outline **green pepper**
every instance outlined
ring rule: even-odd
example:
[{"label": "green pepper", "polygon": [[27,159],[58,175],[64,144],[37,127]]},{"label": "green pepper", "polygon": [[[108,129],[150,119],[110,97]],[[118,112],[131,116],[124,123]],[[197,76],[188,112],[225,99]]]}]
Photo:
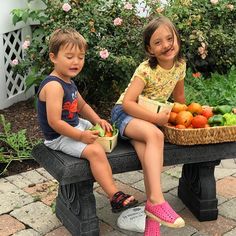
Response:
[{"label": "green pepper", "polygon": [[232,110],[232,106],[228,105],[219,105],[221,106],[217,106],[213,108],[213,112],[217,114],[222,114],[223,115],[227,113],[230,113]]},{"label": "green pepper", "polygon": [[219,115],[215,115],[209,118],[208,120],[208,124],[211,126],[224,126],[225,121],[225,117],[224,119],[223,115],[217,114]]}]

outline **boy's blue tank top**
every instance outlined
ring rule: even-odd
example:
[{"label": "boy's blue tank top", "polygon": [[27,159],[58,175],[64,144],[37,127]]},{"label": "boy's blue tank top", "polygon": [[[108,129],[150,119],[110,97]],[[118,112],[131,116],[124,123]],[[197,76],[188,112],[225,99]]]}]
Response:
[{"label": "boy's blue tank top", "polygon": [[[52,81],[56,81],[60,83],[64,91],[64,94],[62,106],[62,114],[61,119],[68,123],[69,124],[74,127],[78,125],[79,123],[79,118],[77,109],[78,101],[78,91],[76,86],[72,80],[71,79],[71,83],[67,83],[57,77],[53,76],[47,76],[41,83],[38,90],[37,96],[37,98],[41,90],[48,82]],[[46,107],[46,102],[40,101],[38,97],[37,102],[37,109],[39,124],[46,140],[52,140],[59,137],[61,135],[55,131],[49,126],[47,118]]]}]

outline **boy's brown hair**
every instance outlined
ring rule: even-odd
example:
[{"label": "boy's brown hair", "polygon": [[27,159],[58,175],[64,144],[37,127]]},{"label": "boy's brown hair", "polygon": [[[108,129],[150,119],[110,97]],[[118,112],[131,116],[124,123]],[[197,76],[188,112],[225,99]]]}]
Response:
[{"label": "boy's brown hair", "polygon": [[79,49],[85,52],[87,48],[87,43],[83,36],[73,28],[69,28],[65,29],[58,29],[54,31],[51,35],[49,42],[49,53],[53,53],[56,57],[59,51],[62,46],[68,46],[75,47],[73,46],[79,47]]}]

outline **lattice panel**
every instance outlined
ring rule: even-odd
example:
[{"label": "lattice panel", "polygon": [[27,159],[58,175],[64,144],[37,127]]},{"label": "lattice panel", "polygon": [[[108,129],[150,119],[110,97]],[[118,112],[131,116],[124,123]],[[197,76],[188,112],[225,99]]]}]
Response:
[{"label": "lattice panel", "polygon": [[22,35],[21,30],[17,30],[15,31],[9,32],[3,35],[3,40],[4,56],[5,76],[7,94],[7,98],[14,96],[21,93],[25,90],[25,86],[24,77],[18,74],[13,76],[12,66],[11,64],[12,60],[16,59],[20,62],[23,58],[22,39]]}]

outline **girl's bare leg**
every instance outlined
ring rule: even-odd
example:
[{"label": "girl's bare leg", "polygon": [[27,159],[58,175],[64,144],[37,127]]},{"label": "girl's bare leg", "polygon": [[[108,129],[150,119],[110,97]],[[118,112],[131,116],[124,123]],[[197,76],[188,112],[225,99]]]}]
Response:
[{"label": "girl's bare leg", "polygon": [[[142,165],[145,177],[145,184],[147,187],[147,198],[154,204],[159,204],[165,202],[164,197],[161,188],[161,173],[163,164],[163,160],[164,138],[163,133],[154,125],[148,122],[138,119],[134,119],[130,121],[125,130],[125,135],[138,142],[133,141],[134,146],[142,163]],[[143,146],[144,143],[145,149]]]}]

